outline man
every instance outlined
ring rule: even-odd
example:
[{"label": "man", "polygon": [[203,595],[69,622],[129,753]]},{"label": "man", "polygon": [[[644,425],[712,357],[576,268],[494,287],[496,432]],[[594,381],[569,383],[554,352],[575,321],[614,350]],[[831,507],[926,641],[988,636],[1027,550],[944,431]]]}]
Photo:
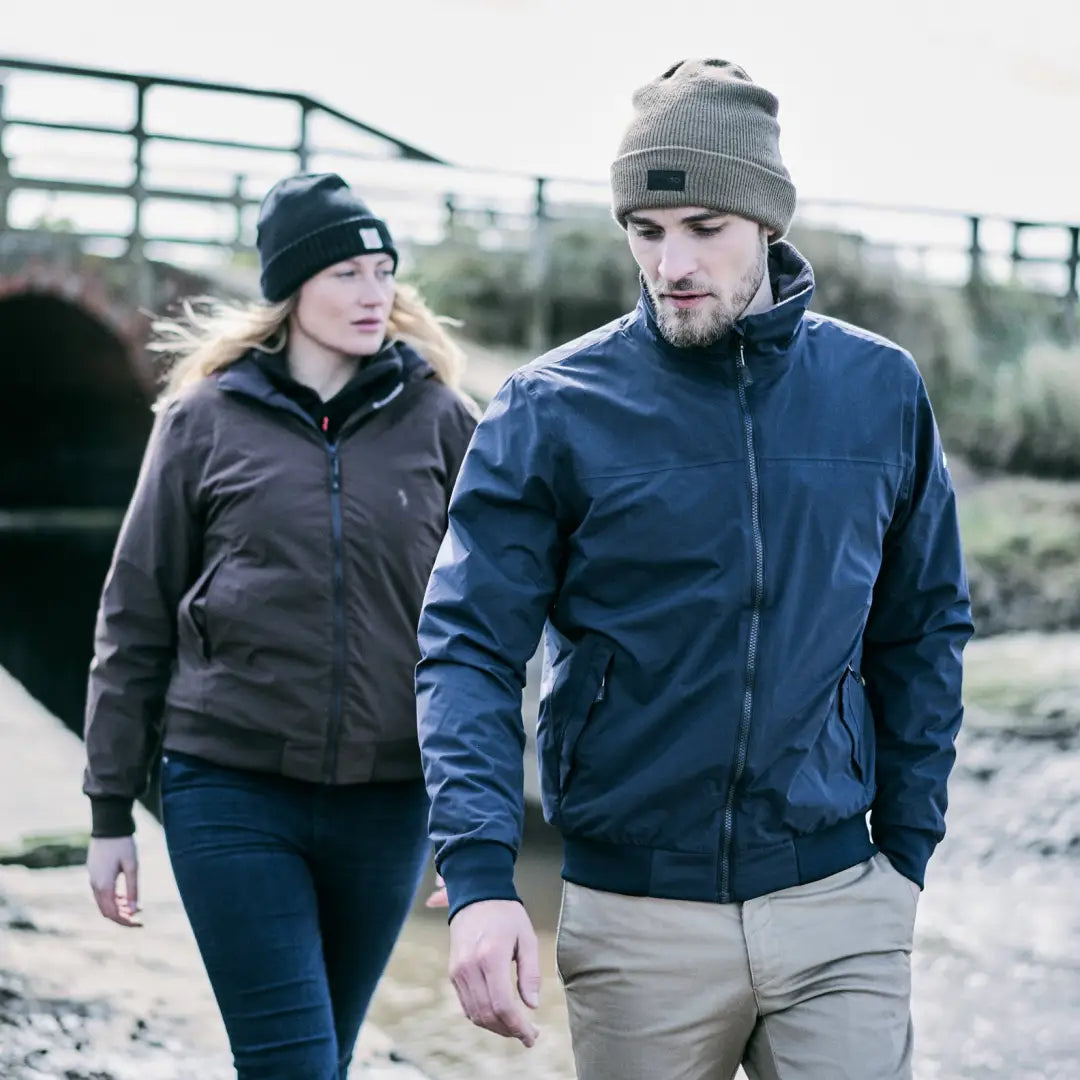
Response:
[{"label": "man", "polygon": [[946,785],[961,717],[961,651],[972,630],[953,493],[926,390],[911,357],[888,340],[811,313],[812,269],[784,237],[796,196],[778,150],[777,99],[725,60],[682,62],[635,94],[635,116],[612,169],[613,205],[642,273],[643,295],[636,312],[516,371],[493,401],[465,459],[420,624],[419,721],[439,868],[449,890],[452,980],[472,1021],[531,1045],[538,1032],[516,998],[535,1006],[539,985],[536,938],[512,880],[522,821],[523,733],[519,702],[526,663],[545,630],[545,676],[538,734],[544,813],[564,834],[564,898],[557,952],[580,1080],[713,1080],[744,1068],[754,1080],[896,1080],[911,1076],[910,955],[917,900],[930,854],[944,833]]}]

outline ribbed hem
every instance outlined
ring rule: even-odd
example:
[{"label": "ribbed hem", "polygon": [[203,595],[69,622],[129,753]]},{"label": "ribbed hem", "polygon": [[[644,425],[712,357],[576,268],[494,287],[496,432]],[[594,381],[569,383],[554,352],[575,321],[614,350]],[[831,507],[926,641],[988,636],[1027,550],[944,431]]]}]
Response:
[{"label": "ribbed hem", "polygon": [[810,834],[759,846],[734,849],[731,854],[729,893],[723,894],[719,887],[722,874],[719,851],[691,852],[607,842],[581,837],[565,836],[563,875],[567,880],[593,889],[630,895],[704,902],[741,902],[797,885],[823,879],[873,857],[875,853],[863,816],[858,816]]},{"label": "ribbed hem", "polygon": [[[393,258],[395,270],[398,262],[398,254],[386,225],[380,219],[372,217],[358,217],[336,222],[303,237],[274,254],[263,268],[261,278],[262,294],[267,301],[274,303],[288,299],[308,280],[316,274],[334,264],[357,256],[384,252]],[[374,238],[372,232],[377,233],[379,241],[377,245],[371,242]]]},{"label": "ribbed hem", "polygon": [[[781,239],[788,231],[796,206],[796,188],[784,175],[745,159],[683,146],[665,146],[629,153],[617,159],[611,167],[612,210],[620,225],[626,228],[626,215],[636,210],[698,206],[736,215],[764,224],[778,233],[773,239]],[[685,180],[681,190],[649,190],[649,171],[685,172]]]},{"label": "ribbed hem", "polygon": [[91,796],[92,836],[96,838],[115,838],[133,835],[135,831],[133,812],[134,799],[110,796]]},{"label": "ribbed hem", "polygon": [[884,827],[875,825],[873,829],[874,842],[899,872],[920,887],[924,887],[926,867],[938,841],[936,835],[927,831],[901,826],[890,826]]},{"label": "ribbed hem", "polygon": [[514,885],[515,856],[510,848],[500,843],[491,841],[480,841],[464,845],[451,851],[439,862],[439,871],[446,884],[449,903],[449,919],[453,918],[459,910],[471,904],[485,900],[498,899],[520,901]]}]

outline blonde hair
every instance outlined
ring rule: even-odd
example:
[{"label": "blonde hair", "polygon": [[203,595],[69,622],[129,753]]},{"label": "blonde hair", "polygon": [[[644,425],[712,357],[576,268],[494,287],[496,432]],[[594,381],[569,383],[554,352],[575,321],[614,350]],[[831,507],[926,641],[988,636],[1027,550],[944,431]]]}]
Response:
[{"label": "blonde hair", "polygon": [[[256,302],[241,306],[204,298],[182,301],[183,318],[154,321],[149,349],[173,357],[159,405],[235,362],[254,349],[269,353],[281,352],[287,344],[289,318],[296,309],[297,297],[277,303]],[[455,321],[434,315],[413,286],[398,284],[387,326],[387,339],[399,340],[413,347],[433,369],[436,379],[459,391],[465,356],[443,327],[447,324],[458,325]]]}]

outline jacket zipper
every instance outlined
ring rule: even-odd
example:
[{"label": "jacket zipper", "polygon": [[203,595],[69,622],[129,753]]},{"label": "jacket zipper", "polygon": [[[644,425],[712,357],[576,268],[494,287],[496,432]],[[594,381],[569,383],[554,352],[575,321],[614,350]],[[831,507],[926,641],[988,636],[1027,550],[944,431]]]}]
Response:
[{"label": "jacket zipper", "polygon": [[325,444],[329,458],[332,531],[333,584],[333,639],[331,705],[323,770],[324,783],[333,783],[336,774],[343,720],[343,701],[347,662],[344,567],[340,459],[339,449],[343,438],[404,391],[404,384],[400,384],[384,398],[374,402],[348,420],[337,433],[335,442]]},{"label": "jacket zipper", "polygon": [[723,849],[721,863],[720,902],[731,903],[731,850],[733,841],[734,807],[737,788],[745,769],[753,708],[753,695],[765,576],[764,549],[760,515],[760,490],[753,424],[748,402],[747,388],[752,381],[746,364],[743,345],[740,340],[738,360],[738,390],[746,443],[751,501],[751,523],[755,559],[751,623],[747,653],[744,696],[738,734],[735,764],[727,796],[724,815]]},{"label": "jacket zipper", "polygon": [[332,783],[335,777],[342,722],[344,682],[346,665],[345,616],[345,602],[339,442],[326,444],[329,457],[332,531],[333,589],[333,630],[331,698],[328,735],[324,761],[323,775],[325,783]]},{"label": "jacket zipper", "polygon": [[321,424],[300,407],[290,402],[289,407],[282,410],[300,419],[314,431],[327,452],[329,462],[332,529],[333,625],[332,656],[332,680],[327,739],[323,763],[323,782],[333,783],[336,772],[343,719],[344,686],[347,662],[344,567],[340,459],[339,448],[344,437],[405,391],[407,383],[402,382],[383,398],[370,403],[348,419],[337,433],[335,443],[328,442],[326,417]]}]

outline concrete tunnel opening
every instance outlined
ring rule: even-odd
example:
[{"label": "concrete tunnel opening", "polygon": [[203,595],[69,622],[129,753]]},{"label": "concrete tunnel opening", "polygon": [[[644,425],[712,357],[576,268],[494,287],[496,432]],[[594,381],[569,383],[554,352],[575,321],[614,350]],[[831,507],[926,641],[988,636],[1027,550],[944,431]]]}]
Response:
[{"label": "concrete tunnel opening", "polygon": [[120,522],[135,482],[152,419],[149,394],[136,375],[128,345],[101,320],[78,305],[58,296],[30,292],[0,299],[0,663],[73,731],[81,732],[95,611]]}]

